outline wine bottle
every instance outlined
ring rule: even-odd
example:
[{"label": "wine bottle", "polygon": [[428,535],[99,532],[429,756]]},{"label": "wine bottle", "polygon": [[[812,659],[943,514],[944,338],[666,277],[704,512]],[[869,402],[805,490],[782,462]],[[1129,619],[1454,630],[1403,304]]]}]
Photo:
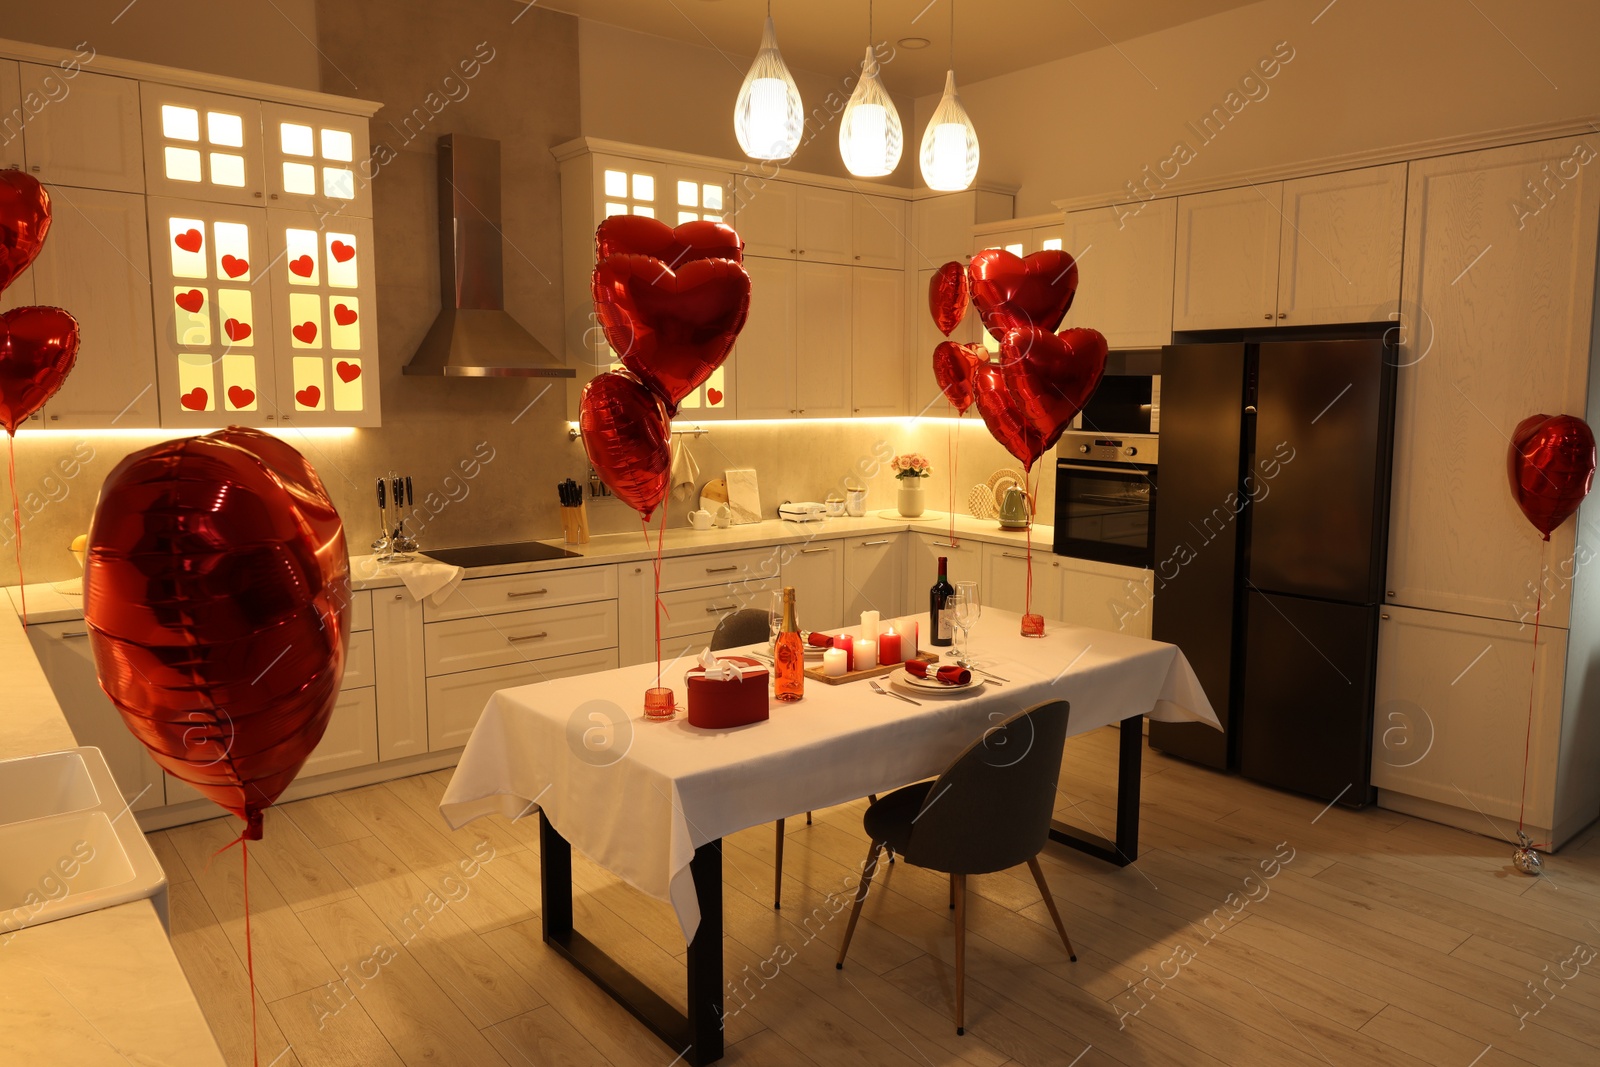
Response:
[{"label": "wine bottle", "polygon": [[782,619],[774,650],[775,668],[774,692],[778,701],[791,702],[802,699],[804,686],[804,650],[798,626],[795,601],[795,591],[793,587],[784,587]]},{"label": "wine bottle", "polygon": [[950,646],[953,642],[953,625],[945,602],[956,593],[947,576],[947,557],[938,557],[938,576],[930,591],[930,616],[929,639],[934,646]]}]

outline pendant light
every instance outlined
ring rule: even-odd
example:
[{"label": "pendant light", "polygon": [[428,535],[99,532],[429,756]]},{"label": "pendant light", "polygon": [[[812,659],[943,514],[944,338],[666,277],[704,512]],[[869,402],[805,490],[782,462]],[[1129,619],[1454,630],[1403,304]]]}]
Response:
[{"label": "pendant light", "polygon": [[942,97],[929,122],[922,139],[920,149],[920,170],[926,185],[932,190],[948,192],[961,191],[970,187],[978,169],[980,152],[976,130],[961,102],[954,80],[954,0],[951,0],[951,30],[950,65]]},{"label": "pendant light", "polygon": [[895,105],[881,82],[871,34],[871,5],[869,0],[869,39],[859,79],[841,119],[839,139],[841,155],[847,169],[857,177],[882,177],[891,174],[899,163],[902,151],[902,125]]},{"label": "pendant light", "polygon": [[758,52],[744,80],[736,100],[734,119],[736,136],[742,150],[752,159],[777,160],[791,158],[800,145],[804,123],[803,107],[797,87],[778,50],[770,1]]}]

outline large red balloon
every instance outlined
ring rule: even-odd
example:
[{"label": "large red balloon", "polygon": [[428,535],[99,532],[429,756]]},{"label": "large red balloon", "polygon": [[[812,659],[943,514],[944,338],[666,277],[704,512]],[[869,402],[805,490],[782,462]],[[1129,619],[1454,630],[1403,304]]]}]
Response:
[{"label": "large red balloon", "polygon": [[40,251],[51,223],[50,197],[42,185],[27,173],[17,170],[0,170],[0,290],[4,290],[19,275],[28,268]]},{"label": "large red balloon", "polygon": [[933,367],[934,375],[944,394],[960,414],[965,414],[975,400],[974,388],[979,367],[988,362],[988,355],[981,344],[964,344],[945,340],[937,346],[933,355]]},{"label": "large red balloon", "polygon": [[936,270],[930,279],[928,297],[930,313],[936,326],[947,338],[963,319],[968,307],[969,299],[966,270],[960,262],[952,261],[944,264]]},{"label": "large red balloon", "polygon": [[1591,488],[1596,468],[1596,443],[1591,430],[1583,420],[1573,416],[1536,414],[1522,421],[1514,430],[1508,455],[1508,471],[1513,497],[1527,518],[1548,542],[1552,531],[1574,513]]},{"label": "large red balloon", "polygon": [[749,314],[750,278],[739,264],[721,258],[690,261],[677,272],[651,256],[612,255],[598,264],[592,276],[592,296],[606,339],[625,367],[665,402],[669,416],[676,414],[678,402],[709,378],[728,356]]},{"label": "large red balloon", "polygon": [[127,456],[105,480],[90,529],[84,579],[84,614],[101,684],[128,726],[163,768],[247,822],[246,838],[261,838],[261,814],[293,779],[322,737],[342,681],[349,635],[349,566],[342,523],[314,470],[294,448],[260,431],[233,427],[205,436],[165,442]]},{"label": "large red balloon", "polygon": [[723,223],[700,220],[687,222],[673,228],[654,218],[631,215],[612,215],[603,220],[596,231],[596,263],[615,255],[628,254],[646,255],[659,260],[675,270],[692,261],[703,259],[723,259],[738,263],[742,262],[743,242],[733,228]]},{"label": "large red balloon", "polygon": [[1060,324],[1070,307],[1078,284],[1078,270],[1073,257],[1063,250],[1044,250],[1021,258],[1003,249],[986,249],[973,256],[969,266],[971,299],[985,328],[998,341],[1012,328],[1035,328],[1053,332]]},{"label": "large red balloon", "polygon": [[1042,329],[1020,328],[1007,331],[1001,342],[1001,361],[977,367],[975,391],[977,405],[990,433],[1028,468],[1055,443],[1098,386],[1103,375],[1108,353],[1106,338],[1093,329],[1075,328],[1058,335]]},{"label": "large red balloon", "polygon": [[58,391],[74,364],[80,339],[78,323],[70,313],[58,308],[38,306],[17,307],[0,316],[0,422],[11,435],[52,396]]},{"label": "large red balloon", "polygon": [[637,380],[623,373],[609,372],[597,376],[586,385],[581,396],[579,423],[584,447],[593,468],[619,499],[641,513],[646,522],[665,498],[669,488],[671,427],[669,418],[661,400]]}]

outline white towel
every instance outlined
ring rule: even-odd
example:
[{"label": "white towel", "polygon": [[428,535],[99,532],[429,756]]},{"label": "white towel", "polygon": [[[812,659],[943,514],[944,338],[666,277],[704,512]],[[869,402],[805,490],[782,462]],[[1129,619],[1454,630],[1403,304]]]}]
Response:
[{"label": "white towel", "polygon": [[400,578],[413,598],[418,601],[431,596],[434,604],[439,605],[453,593],[464,577],[465,569],[431,560],[413,560],[413,561],[382,565],[382,572]]},{"label": "white towel", "polygon": [[690,495],[699,481],[699,468],[690,451],[684,436],[680,435],[674,437],[672,447],[672,459],[670,471],[670,484],[672,492],[681,499]]}]

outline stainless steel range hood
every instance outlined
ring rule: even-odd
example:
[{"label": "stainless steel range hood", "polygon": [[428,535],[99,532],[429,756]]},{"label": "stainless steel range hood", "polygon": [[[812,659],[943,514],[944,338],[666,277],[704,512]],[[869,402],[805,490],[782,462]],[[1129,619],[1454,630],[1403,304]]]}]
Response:
[{"label": "stainless steel range hood", "polygon": [[500,144],[495,140],[452,134],[439,137],[438,158],[441,312],[403,372],[408,375],[480,377],[575,377],[577,372],[549,350],[504,310],[501,217]]}]

